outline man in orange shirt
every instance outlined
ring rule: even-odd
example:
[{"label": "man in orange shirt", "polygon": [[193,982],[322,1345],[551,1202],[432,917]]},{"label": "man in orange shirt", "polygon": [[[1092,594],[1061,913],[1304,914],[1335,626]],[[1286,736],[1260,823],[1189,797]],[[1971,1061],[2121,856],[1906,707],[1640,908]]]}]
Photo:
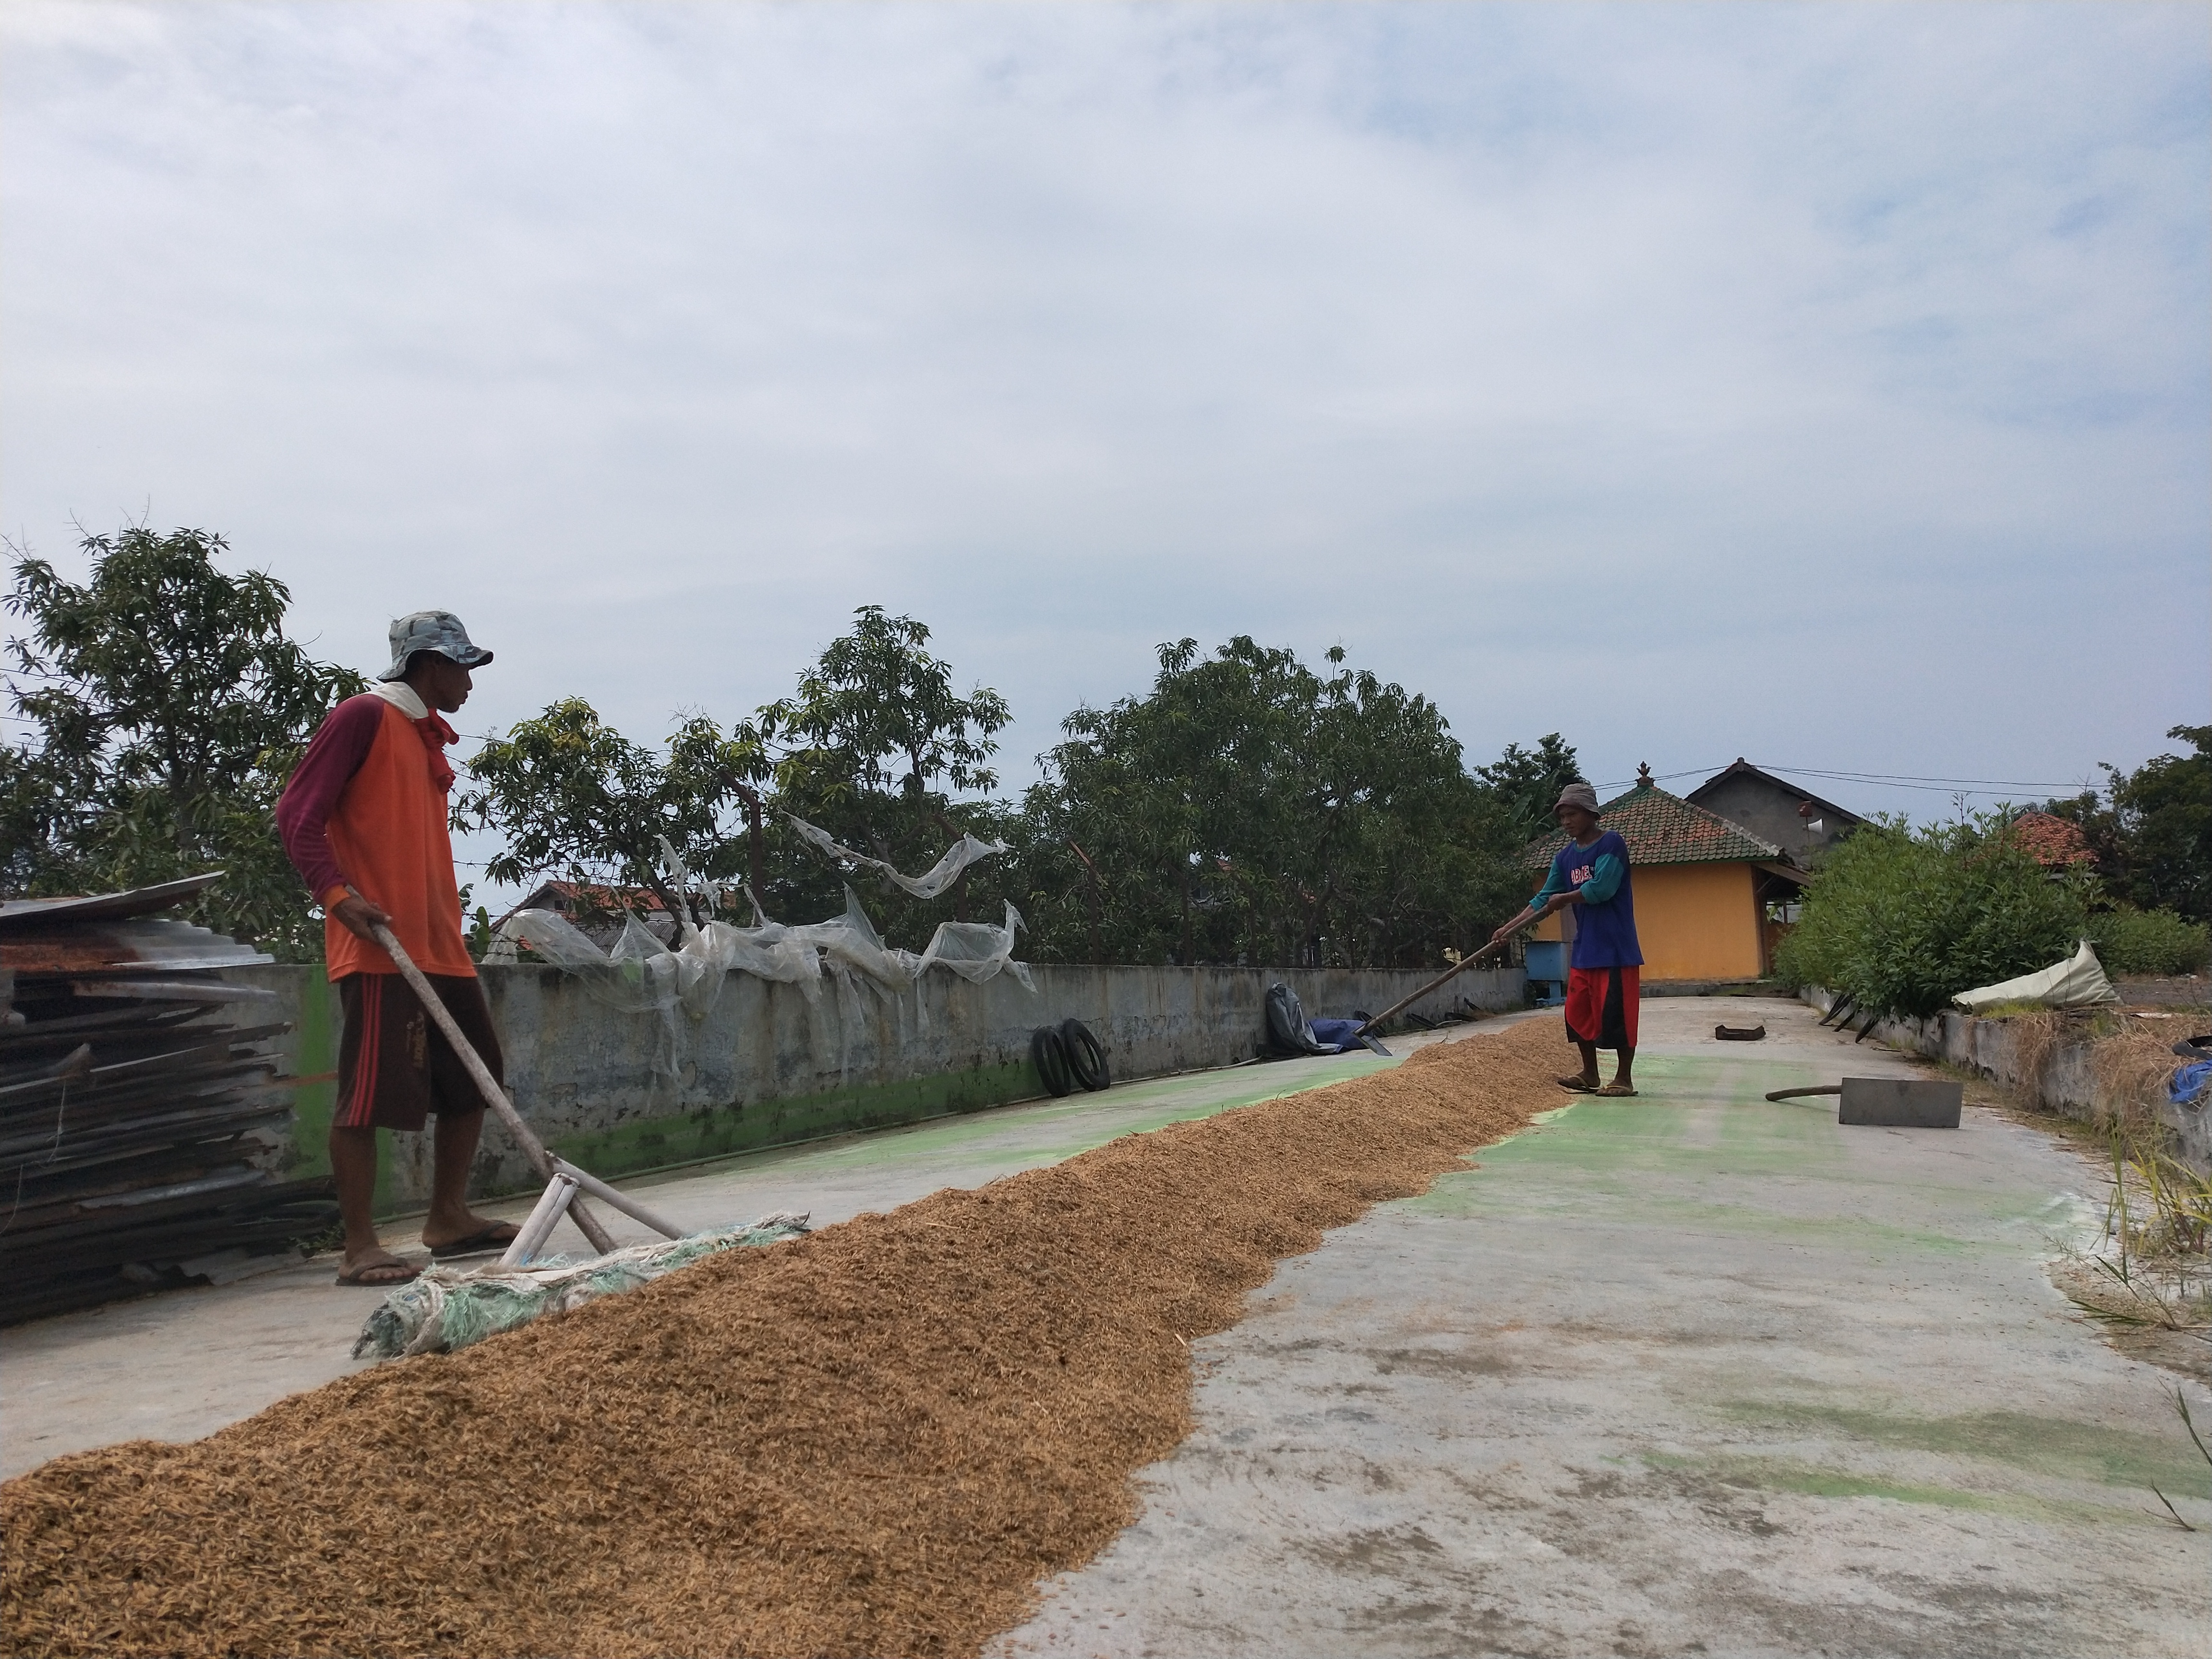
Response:
[{"label": "man in orange shirt", "polygon": [[327,974],[338,988],[344,1023],[329,1153],[346,1237],[338,1283],[387,1287],[416,1278],[420,1270],[381,1247],[372,1215],[378,1127],[418,1133],[434,1112],[433,1200],[421,1235],[435,1259],[503,1249],[518,1231],[468,1209],[465,1188],[482,1127],[484,1102],[459,1058],[370,933],[376,923],[389,927],[495,1076],[503,1077],[500,1047],[463,935],[447,805],[455,774],[444,750],[457,736],[441,714],[458,711],[471,691],[471,669],[493,660],[450,612],[422,611],[401,618],[391,625],[392,664],[369,691],[339,703],[316,733],[278,803],[276,816],[287,853],[325,907]]}]

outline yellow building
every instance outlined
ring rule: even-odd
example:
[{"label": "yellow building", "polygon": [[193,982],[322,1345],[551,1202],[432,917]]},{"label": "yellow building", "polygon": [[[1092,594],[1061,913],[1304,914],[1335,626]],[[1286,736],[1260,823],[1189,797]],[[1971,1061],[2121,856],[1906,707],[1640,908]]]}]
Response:
[{"label": "yellow building", "polygon": [[[1644,768],[1636,787],[1601,808],[1601,828],[1620,833],[1629,849],[1635,921],[1644,958],[1643,981],[1747,980],[1763,976],[1772,966],[1767,905],[1795,896],[1807,878],[1776,847],[1727,819],[1656,787]],[[1566,842],[1563,830],[1530,846],[1527,861],[1540,875]],[[1571,907],[1532,930],[1533,939],[1554,942],[1571,938]]]}]

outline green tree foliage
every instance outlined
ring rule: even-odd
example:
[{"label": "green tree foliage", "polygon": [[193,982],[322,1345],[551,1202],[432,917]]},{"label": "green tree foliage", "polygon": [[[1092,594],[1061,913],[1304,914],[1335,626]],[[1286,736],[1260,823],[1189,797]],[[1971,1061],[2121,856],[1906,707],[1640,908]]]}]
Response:
[{"label": "green tree foliage", "polygon": [[587,702],[571,697],[489,741],[467,763],[471,785],[457,793],[453,811],[455,827],[490,830],[503,836],[504,847],[485,866],[491,880],[521,885],[548,875],[593,885],[651,888],[673,914],[684,901],[663,880],[659,838],[665,836],[697,875],[721,879],[743,874],[743,826],[734,815],[742,804],[743,783],[764,770],[757,733],[743,726],[727,735],[704,714],[688,717],[667,743],[665,758],[607,726]]},{"label": "green tree foliage", "polygon": [[1829,852],[1806,894],[1801,921],[1777,951],[1777,973],[1791,983],[1820,985],[1849,996],[1861,1006],[1910,1017],[1933,1013],[1960,992],[2033,971],[2070,955],[2083,927],[2089,890],[2079,878],[2056,878],[2006,833],[2007,818],[1994,814],[1914,832],[1901,817],[1870,822]]},{"label": "green tree foliage", "polygon": [[[779,806],[830,831],[840,842],[914,873],[933,866],[949,843],[968,832],[989,840],[1006,826],[1008,812],[991,801],[956,801],[954,796],[985,793],[997,787],[995,735],[1012,718],[998,692],[979,685],[964,696],[955,692],[952,666],[927,650],[931,630],[921,622],[870,605],[856,609],[854,625],[800,675],[797,694],[758,710],[757,739]],[[777,824],[770,824],[770,845],[777,851],[766,900],[784,918],[806,918],[842,909],[845,876]],[[860,882],[882,926],[917,929],[950,915],[963,918],[984,895],[985,872],[977,870],[939,901],[921,902],[882,883]],[[1004,887],[1003,871],[988,879],[989,897]]]},{"label": "green tree foliage", "polygon": [[1463,772],[1460,748],[1434,704],[1329,653],[1330,672],[1317,675],[1290,653],[1239,636],[1204,659],[1192,639],[1159,648],[1160,670],[1150,694],[1068,716],[1065,740],[1045,757],[1046,778],[1028,793],[1021,828],[1023,900],[1041,959],[1282,964],[1316,960],[1364,965],[1437,963],[1445,945],[1469,947],[1522,898],[1511,858],[1520,842],[1509,810]]},{"label": "green tree foliage", "polygon": [[1543,736],[1532,750],[1510,741],[1498,761],[1474,769],[1474,776],[1492,794],[1515,832],[1526,842],[1547,836],[1554,830],[1553,808],[1566,785],[1582,777],[1576,750],[1556,732]]},{"label": "green tree foliage", "polygon": [[83,542],[93,571],[84,585],[66,581],[43,559],[19,556],[6,608],[29,625],[27,636],[9,639],[9,702],[28,734],[0,748],[0,883],[11,893],[48,894],[118,890],[223,868],[226,878],[189,908],[189,917],[292,961],[319,959],[322,932],[274,828],[273,805],[307,739],[335,702],[365,688],[360,675],[316,661],[283,632],[289,591],[265,572],[228,576],[214,563],[225,541],[204,531],[131,529]]},{"label": "green tree foliage", "polygon": [[2112,897],[2148,911],[2165,908],[2191,921],[2212,921],[2212,726],[2176,726],[2166,735],[2188,743],[2193,754],[2158,756],[2131,774],[2106,765],[2106,787],[2069,799],[2048,802],[2045,810],[2081,824],[2096,856],[2098,870]]},{"label": "green tree foliage", "polygon": [[[797,693],[724,730],[704,714],[687,718],[660,754],[607,726],[586,701],[567,699],[488,744],[467,765],[472,785],[456,800],[455,824],[495,831],[505,845],[485,868],[494,880],[525,885],[547,874],[596,885],[652,888],[672,909],[681,901],[663,884],[659,841],[665,835],[696,875],[719,882],[748,879],[767,912],[781,920],[811,921],[842,910],[847,875],[790,831],[776,814],[785,810],[828,830],[842,842],[911,872],[927,868],[963,831],[990,837],[1011,814],[991,802],[955,802],[951,793],[994,788],[993,736],[1009,719],[1005,702],[988,688],[956,695],[950,665],[929,654],[926,625],[870,605],[800,678]],[[857,878],[878,925],[917,938],[969,902],[963,890],[926,903],[865,875]],[[1003,872],[994,872],[991,897],[1006,885]]]},{"label": "green tree foliage", "polygon": [[[1469,947],[1518,906],[1528,885],[1516,866],[1525,797],[1548,802],[1573,766],[1573,751],[1553,736],[1533,751],[1509,749],[1493,785],[1467,775],[1455,743],[1433,704],[1331,656],[1326,675],[1242,637],[1201,659],[1194,641],[1166,647],[1150,695],[1076,713],[1020,806],[987,798],[1006,702],[988,688],[958,695],[951,666],[931,654],[927,626],[869,605],[801,676],[795,693],[724,731],[703,714],[691,718],[661,753],[629,742],[574,699],[518,726],[475,757],[456,818],[504,837],[491,877],[520,885],[548,872],[609,886],[659,886],[658,837],[665,835],[698,874],[722,880],[760,871],[753,890],[778,920],[807,921],[837,913],[850,879],[887,936],[918,946],[939,921],[968,914],[995,920],[1001,898],[1016,902],[1031,927],[1024,951],[1040,960],[1439,963],[1445,945]],[[842,871],[789,830],[785,811],[827,829],[842,844],[919,873],[964,831],[1013,846],[937,900],[919,901],[868,873]]]},{"label": "green tree foliage", "polygon": [[2212,927],[2190,921],[2169,909],[2142,910],[2125,904],[2090,912],[2084,928],[2106,971],[2113,975],[2181,975],[2200,972],[2212,958]]}]

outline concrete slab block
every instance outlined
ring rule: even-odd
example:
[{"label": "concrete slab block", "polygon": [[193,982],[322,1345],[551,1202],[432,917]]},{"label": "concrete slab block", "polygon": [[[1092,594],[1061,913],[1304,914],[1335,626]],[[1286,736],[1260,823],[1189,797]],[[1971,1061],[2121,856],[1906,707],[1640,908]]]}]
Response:
[{"label": "concrete slab block", "polygon": [[1844,1126],[1904,1127],[1957,1129],[1960,1126],[1964,1085],[1954,1081],[1887,1078],[1844,1077],[1838,1121]]}]

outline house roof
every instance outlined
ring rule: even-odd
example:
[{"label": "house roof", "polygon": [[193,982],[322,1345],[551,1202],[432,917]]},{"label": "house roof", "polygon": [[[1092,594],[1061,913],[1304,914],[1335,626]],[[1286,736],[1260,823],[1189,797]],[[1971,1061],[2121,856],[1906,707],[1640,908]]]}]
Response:
[{"label": "house roof", "polygon": [[[649,888],[616,886],[550,879],[535,889],[517,908],[573,908],[580,901],[590,908],[614,910],[627,908],[656,912],[665,908],[659,895]],[[547,899],[561,901],[558,904],[548,905]]]},{"label": "house roof", "polygon": [[1865,822],[1863,817],[1814,794],[1796,784],[1765,771],[1740,757],[1736,761],[1691,791],[1685,799],[1695,805],[1702,795],[1731,777],[1747,776],[1770,785],[1778,790],[1813,805],[1824,817],[1832,817],[1849,825],[1858,825]]},{"label": "house roof", "polygon": [[[1633,789],[1601,806],[1602,827],[1620,833],[1634,865],[1784,861],[1783,850],[1732,822],[1642,780]],[[1565,830],[1559,830],[1529,845],[1523,862],[1534,868],[1547,866],[1568,841]]]},{"label": "house roof", "polygon": [[2032,810],[2020,813],[2011,821],[2011,833],[2022,847],[2045,867],[2054,868],[2094,862],[2094,855],[2080,825],[2045,811]]}]

